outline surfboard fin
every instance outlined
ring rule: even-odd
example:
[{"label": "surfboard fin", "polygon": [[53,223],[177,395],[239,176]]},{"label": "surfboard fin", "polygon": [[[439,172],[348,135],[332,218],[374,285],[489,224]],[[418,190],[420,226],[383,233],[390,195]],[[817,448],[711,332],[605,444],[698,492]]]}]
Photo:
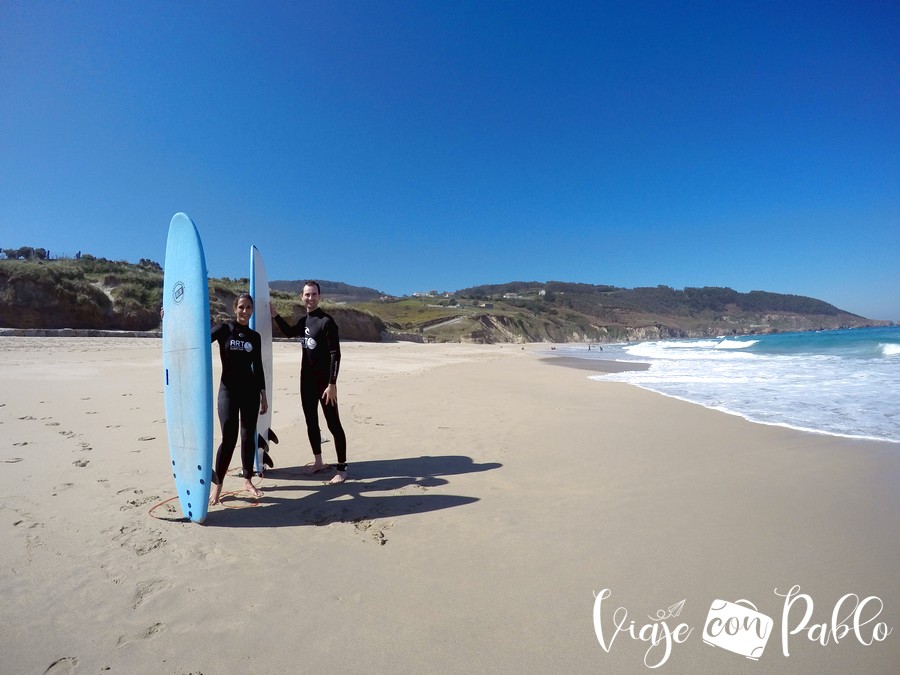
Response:
[{"label": "surfboard fin", "polygon": [[[257,447],[263,449],[263,464],[264,464],[271,469],[275,468],[275,463],[269,455],[269,442],[263,438],[261,434],[257,434],[256,439]],[[269,431],[269,438],[273,439],[276,444],[278,441],[278,437],[273,434],[271,428]]]},{"label": "surfboard fin", "polygon": [[267,433],[267,439],[264,439],[262,435],[258,433],[257,441],[258,447],[263,449],[264,453],[263,459],[264,465],[274,469],[274,463],[268,452],[269,444],[269,440],[277,444],[279,441],[277,436],[270,428]]}]

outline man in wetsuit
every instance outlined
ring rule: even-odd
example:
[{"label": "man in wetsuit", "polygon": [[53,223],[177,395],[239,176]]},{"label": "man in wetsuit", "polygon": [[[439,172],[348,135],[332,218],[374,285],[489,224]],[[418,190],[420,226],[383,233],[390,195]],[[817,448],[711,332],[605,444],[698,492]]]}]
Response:
[{"label": "man in wetsuit", "polygon": [[302,298],[308,313],[294,326],[290,325],[272,309],[272,315],[284,335],[288,337],[301,336],[302,356],[300,383],[301,403],[307,427],[309,440],[314,456],[314,462],[303,469],[308,473],[316,473],[331,467],[323,463],[321,455],[321,436],[318,420],[318,409],[320,401],[327,425],[333,437],[337,456],[336,474],[329,483],[334,484],[345,482],[347,475],[346,452],[346,437],[339,418],[336,381],[338,376],[341,355],[339,342],[338,327],[331,316],[319,308],[320,286],[316,281],[309,281],[304,284]]}]

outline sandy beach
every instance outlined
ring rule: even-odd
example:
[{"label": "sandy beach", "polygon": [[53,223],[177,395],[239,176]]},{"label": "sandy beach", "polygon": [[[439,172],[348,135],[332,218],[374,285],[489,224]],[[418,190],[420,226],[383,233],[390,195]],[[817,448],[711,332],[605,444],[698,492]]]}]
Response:
[{"label": "sandy beach", "polygon": [[[276,342],[272,424],[281,441],[271,452],[276,466],[259,484],[265,495],[258,501],[234,492],[199,525],[182,521],[168,464],[160,342],[151,338],[3,338],[0,342],[4,362],[0,414],[0,595],[0,672],[12,674],[73,673],[701,673],[895,673],[900,660],[900,444],[846,439],[761,425],[618,383],[592,381],[583,368],[546,364],[546,345],[446,345],[345,343],[338,392],[348,443],[350,481],[326,486],[330,473],[307,477],[300,468],[311,459],[299,404],[299,345]],[[724,646],[749,650],[763,642],[764,650],[753,660]],[[746,600],[772,624],[751,621]],[[230,474],[224,492],[238,490],[240,479]],[[333,446],[325,442],[324,459],[334,461]]]}]

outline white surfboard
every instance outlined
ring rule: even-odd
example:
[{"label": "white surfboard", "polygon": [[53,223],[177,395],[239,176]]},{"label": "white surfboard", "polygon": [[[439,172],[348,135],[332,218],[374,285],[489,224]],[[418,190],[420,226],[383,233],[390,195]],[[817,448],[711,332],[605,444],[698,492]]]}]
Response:
[{"label": "white surfboard", "polygon": [[168,232],[164,271],[162,348],[165,383],[164,390],[167,432],[173,473],[181,509],[185,518],[201,524],[207,515],[213,460],[212,361],[210,343],[210,313],[206,262],[200,237],[195,225],[187,215],[179,213],[172,218]]},{"label": "white surfboard", "polygon": [[265,455],[269,448],[269,441],[277,442],[277,437],[271,430],[273,395],[272,320],[270,310],[270,299],[268,279],[265,266],[260,252],[255,246],[251,246],[250,255],[250,294],[253,298],[254,310],[250,320],[250,328],[258,332],[261,338],[261,355],[265,378],[268,407],[267,413],[259,415],[257,427],[256,450],[254,464],[255,471],[261,476],[265,473]]}]

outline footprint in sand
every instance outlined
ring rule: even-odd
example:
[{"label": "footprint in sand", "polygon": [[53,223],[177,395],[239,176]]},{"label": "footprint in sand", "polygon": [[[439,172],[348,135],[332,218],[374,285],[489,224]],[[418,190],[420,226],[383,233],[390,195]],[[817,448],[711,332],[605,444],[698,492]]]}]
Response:
[{"label": "footprint in sand", "polygon": [[82,459],[80,460],[76,460],[76,461],[72,463],[77,467],[82,468],[86,467],[89,463],[89,460]]},{"label": "footprint in sand", "polygon": [[115,493],[120,496],[123,493],[131,493],[137,496],[127,500],[125,505],[120,507],[120,511],[122,511],[143,506],[154,501],[158,501],[159,497],[156,495],[151,495],[143,496],[143,490],[137,489],[126,488]]},{"label": "footprint in sand", "polygon": [[127,492],[135,494],[142,494],[143,492],[141,489],[128,487],[129,488],[124,488],[117,491],[115,495],[119,495]]},{"label": "footprint in sand", "polygon": [[20,420],[29,421],[37,419],[33,416],[28,415],[26,416],[21,417],[17,418]]},{"label": "footprint in sand", "polygon": [[31,514],[29,513],[16,511],[18,514],[22,516],[22,518],[13,522],[13,527],[22,527],[29,530],[37,528],[42,528],[44,527],[43,523],[36,522],[31,519]]},{"label": "footprint in sand", "polygon": [[165,631],[166,627],[164,623],[155,623],[149,627],[141,634],[130,636],[120,636],[116,646],[120,647],[133,641],[152,638]]},{"label": "footprint in sand", "polygon": [[28,442],[26,441],[22,441],[24,442],[17,442],[12,445],[16,446],[24,446],[28,445]]},{"label": "footprint in sand", "polygon": [[161,536],[159,532],[148,531],[133,527],[121,526],[117,535],[113,536],[112,540],[118,543],[123,548],[131,548],[138,556],[142,556],[166,545],[167,541]]},{"label": "footprint in sand", "polygon": [[388,542],[385,534],[385,530],[394,527],[392,523],[381,525],[367,519],[361,518],[351,521],[355,529],[359,533],[368,535],[369,538],[382,546]]},{"label": "footprint in sand", "polygon": [[155,440],[155,436],[142,436],[137,439],[138,441],[143,442]]},{"label": "footprint in sand", "polygon": [[157,496],[148,496],[129,500],[124,506],[120,507],[120,511],[123,511],[132,508],[142,507],[159,499]]},{"label": "footprint in sand", "polygon": [[44,426],[52,426],[50,427],[56,426],[60,426],[60,423],[58,422],[48,422],[44,424],[46,425]]},{"label": "footprint in sand", "polygon": [[132,600],[132,609],[137,609],[143,602],[156,593],[161,590],[171,587],[172,585],[161,579],[153,579],[138,583],[137,588]]},{"label": "footprint in sand", "polygon": [[44,543],[43,538],[40,533],[45,527],[43,523],[31,520],[30,514],[24,513],[20,513],[23,517],[22,519],[14,522],[14,527],[21,528],[25,533],[25,545],[27,561],[31,562],[37,554],[36,551],[44,547]]},{"label": "footprint in sand", "polygon": [[62,675],[74,673],[78,663],[78,659],[75,657],[63,657],[54,662],[44,671],[44,675]]}]

